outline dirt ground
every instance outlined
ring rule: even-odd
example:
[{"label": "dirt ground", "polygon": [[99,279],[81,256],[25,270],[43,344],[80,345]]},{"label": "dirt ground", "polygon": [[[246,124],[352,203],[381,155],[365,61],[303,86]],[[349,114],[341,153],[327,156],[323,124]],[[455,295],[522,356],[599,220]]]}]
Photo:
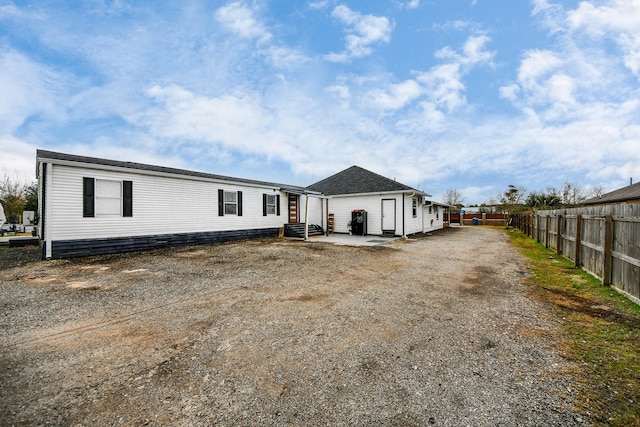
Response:
[{"label": "dirt ground", "polygon": [[0,249],[0,424],[5,425],[336,425],[559,426],[580,425],[589,421],[575,412],[570,363],[558,356],[554,320],[527,294],[525,262],[508,243],[503,231],[478,227],[459,227],[375,247],[353,247],[278,239],[250,241],[67,260],[39,261],[35,249]]}]

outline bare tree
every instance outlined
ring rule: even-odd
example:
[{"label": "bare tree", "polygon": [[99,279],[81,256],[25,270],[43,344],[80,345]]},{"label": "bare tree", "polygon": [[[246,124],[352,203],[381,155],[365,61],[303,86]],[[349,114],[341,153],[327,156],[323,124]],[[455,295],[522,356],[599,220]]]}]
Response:
[{"label": "bare tree", "polygon": [[560,194],[562,199],[562,203],[566,206],[573,206],[577,205],[586,200],[585,192],[581,186],[576,183],[566,182]]},{"label": "bare tree", "polygon": [[596,186],[589,189],[587,197],[589,198],[593,198],[600,197],[606,192],[603,186]]},{"label": "bare tree", "polygon": [[444,193],[443,198],[443,202],[453,206],[457,206],[459,208],[464,206],[464,198],[459,190],[455,189],[449,189]]},{"label": "bare tree", "polygon": [[11,177],[5,173],[0,181],[0,201],[3,205],[6,218],[8,223],[18,223],[22,213],[25,201],[25,194],[27,186],[23,181],[16,177]]}]

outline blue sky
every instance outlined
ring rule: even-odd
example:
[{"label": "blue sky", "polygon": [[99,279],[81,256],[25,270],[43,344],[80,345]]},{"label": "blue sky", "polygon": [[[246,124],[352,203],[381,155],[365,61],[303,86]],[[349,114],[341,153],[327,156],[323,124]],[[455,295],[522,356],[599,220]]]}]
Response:
[{"label": "blue sky", "polygon": [[534,191],[576,182],[586,189],[601,186],[610,191],[640,179],[640,0],[532,1],[477,0],[241,1],[8,1],[0,0],[0,172],[33,181],[36,148],[196,170],[212,173],[306,186],[354,164],[431,193],[437,201],[448,188],[461,191],[467,204],[488,202],[512,184]]}]

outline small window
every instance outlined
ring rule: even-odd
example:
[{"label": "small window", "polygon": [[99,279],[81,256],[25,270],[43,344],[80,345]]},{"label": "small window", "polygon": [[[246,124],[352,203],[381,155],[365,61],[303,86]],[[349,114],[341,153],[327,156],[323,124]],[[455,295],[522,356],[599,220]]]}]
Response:
[{"label": "small window", "polygon": [[242,216],[242,191],[227,191],[220,189],[218,192],[218,212],[219,216],[229,215],[233,215]]},{"label": "small window", "polygon": [[85,177],[83,180],[83,217],[112,216],[116,216],[131,217],[133,201],[132,194],[132,182],[89,178]]},{"label": "small window", "polygon": [[412,201],[412,212],[413,218],[416,218],[417,216],[417,198],[413,198]]},{"label": "small window", "polygon": [[225,215],[237,215],[237,192],[224,192],[224,211]]},{"label": "small window", "polygon": [[263,194],[263,216],[272,215],[280,215],[280,195],[276,194]]},{"label": "small window", "polygon": [[266,206],[268,215],[275,215],[276,213],[276,196],[274,195],[267,195]]}]

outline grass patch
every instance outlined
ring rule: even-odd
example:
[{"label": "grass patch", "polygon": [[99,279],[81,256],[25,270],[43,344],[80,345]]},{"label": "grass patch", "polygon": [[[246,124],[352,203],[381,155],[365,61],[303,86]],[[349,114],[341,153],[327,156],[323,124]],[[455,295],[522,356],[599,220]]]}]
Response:
[{"label": "grass patch", "polygon": [[582,413],[591,417],[595,425],[630,426],[640,426],[640,307],[610,288],[602,285],[600,281],[581,269],[574,267],[572,262],[518,231],[508,231],[512,243],[529,260],[531,275],[528,279],[537,298],[547,304],[559,319],[563,329],[562,344],[563,356],[576,362],[577,370],[575,376],[578,392],[576,405]]}]

